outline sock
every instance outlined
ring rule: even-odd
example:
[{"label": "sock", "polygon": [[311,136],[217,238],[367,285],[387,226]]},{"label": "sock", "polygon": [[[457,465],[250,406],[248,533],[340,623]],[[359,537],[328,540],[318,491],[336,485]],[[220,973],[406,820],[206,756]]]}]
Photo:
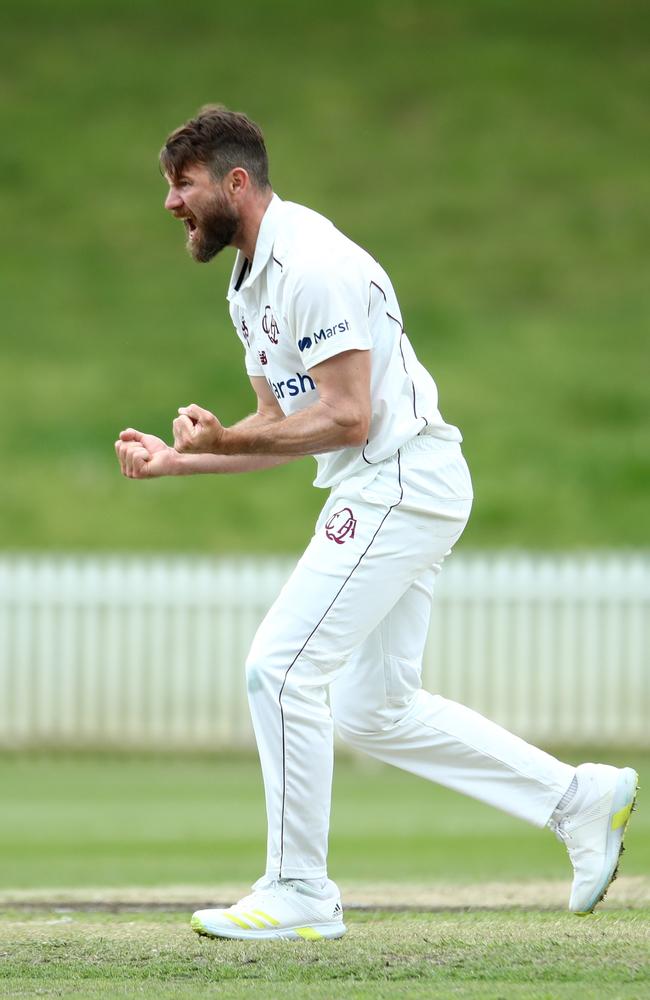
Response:
[{"label": "sock", "polygon": [[578,782],[577,775],[574,774],[572,781],[564,794],[559,801],[551,817],[551,822],[557,823],[568,807],[574,799],[577,791]]}]

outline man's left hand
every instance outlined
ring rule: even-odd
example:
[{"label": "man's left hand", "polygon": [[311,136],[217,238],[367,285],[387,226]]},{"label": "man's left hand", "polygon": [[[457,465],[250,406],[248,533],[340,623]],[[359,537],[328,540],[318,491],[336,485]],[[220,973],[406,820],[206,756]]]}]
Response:
[{"label": "man's left hand", "polygon": [[216,416],[209,411],[195,404],[179,408],[179,416],[173,421],[174,447],[179,453],[220,453],[220,447],[224,434],[224,428]]}]

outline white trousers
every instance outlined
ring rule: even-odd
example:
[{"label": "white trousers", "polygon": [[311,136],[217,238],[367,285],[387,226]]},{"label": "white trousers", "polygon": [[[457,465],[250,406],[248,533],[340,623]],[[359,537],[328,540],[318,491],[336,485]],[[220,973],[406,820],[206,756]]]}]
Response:
[{"label": "white trousers", "polygon": [[471,507],[471,480],[459,447],[422,434],[402,447],[396,456],[339,485],[327,501],[308,548],[256,634],[247,663],[249,701],[263,772],[268,823],[267,876],[317,878],[325,875],[333,761],[333,727],[347,743],[389,763],[482,800],[542,827],[573,779],[575,770],[465,707],[421,689],[421,661],[429,623],[433,586],[443,561],[464,529]]}]

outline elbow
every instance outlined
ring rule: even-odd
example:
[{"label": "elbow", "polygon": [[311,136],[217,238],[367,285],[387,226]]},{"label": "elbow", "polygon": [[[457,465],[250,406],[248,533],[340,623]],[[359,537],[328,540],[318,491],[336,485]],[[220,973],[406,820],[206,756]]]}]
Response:
[{"label": "elbow", "polygon": [[371,419],[370,407],[358,405],[351,399],[345,407],[336,407],[321,399],[321,404],[328,409],[328,421],[331,427],[333,447],[361,447],[367,443]]},{"label": "elbow", "polygon": [[343,446],[350,447],[362,447],[367,443],[370,426],[370,420],[369,415],[360,415],[344,427],[345,438]]}]

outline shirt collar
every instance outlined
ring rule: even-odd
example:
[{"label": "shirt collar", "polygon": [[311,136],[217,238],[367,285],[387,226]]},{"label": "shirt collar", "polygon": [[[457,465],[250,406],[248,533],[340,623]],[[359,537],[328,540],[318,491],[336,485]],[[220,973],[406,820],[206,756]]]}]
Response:
[{"label": "shirt collar", "polygon": [[227,295],[229,301],[233,299],[237,292],[249,287],[256,279],[268,262],[272,252],[280,219],[281,210],[283,202],[277,194],[273,194],[272,198],[262,218],[256,242],[253,260],[249,270],[238,289],[236,289],[246,258],[240,249],[237,254]]}]

